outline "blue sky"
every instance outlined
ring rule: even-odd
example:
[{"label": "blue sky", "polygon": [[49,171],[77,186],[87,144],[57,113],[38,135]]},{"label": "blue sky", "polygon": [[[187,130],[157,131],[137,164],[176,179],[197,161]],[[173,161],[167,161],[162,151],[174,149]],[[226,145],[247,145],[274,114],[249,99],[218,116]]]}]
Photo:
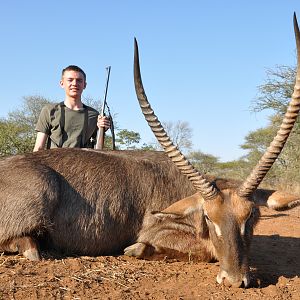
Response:
[{"label": "blue sky", "polygon": [[294,10],[300,16],[300,4],[299,0],[205,1],[178,0],[168,1],[159,0],[98,1],[54,0],[50,1],[13,0],[2,2],[0,6],[1,66],[0,79],[2,90],[0,97],[1,108],[0,117],[6,117],[8,112],[21,106],[23,96],[40,95],[55,101],[62,101],[65,95],[58,84],[62,68],[70,64],[77,64],[86,71],[88,84],[84,96],[98,99],[103,98],[106,75],[105,66],[112,65],[108,97],[111,110],[117,114],[116,121],[119,127],[139,132],[144,142],[153,142],[153,136],[138,107],[133,84],[133,40],[135,36],[139,42],[142,77],[147,96],[161,121],[188,121],[193,131],[193,149],[212,154],[224,161],[236,159],[245,154],[240,146],[249,132],[266,125],[268,121],[268,112],[255,114],[250,112],[250,106],[257,93],[257,86],[263,83],[266,78],[266,69],[281,65],[295,65],[295,47],[292,20]]}]

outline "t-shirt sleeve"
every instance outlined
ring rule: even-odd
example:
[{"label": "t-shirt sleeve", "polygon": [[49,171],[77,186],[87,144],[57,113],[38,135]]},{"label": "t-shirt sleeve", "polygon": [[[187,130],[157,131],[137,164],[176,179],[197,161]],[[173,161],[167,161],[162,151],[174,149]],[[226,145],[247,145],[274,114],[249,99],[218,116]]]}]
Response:
[{"label": "t-shirt sleeve", "polygon": [[48,134],[46,135],[50,135],[51,129],[50,111],[49,107],[47,105],[43,107],[39,116],[38,122],[37,123],[35,127],[35,130],[38,132],[42,132]]}]

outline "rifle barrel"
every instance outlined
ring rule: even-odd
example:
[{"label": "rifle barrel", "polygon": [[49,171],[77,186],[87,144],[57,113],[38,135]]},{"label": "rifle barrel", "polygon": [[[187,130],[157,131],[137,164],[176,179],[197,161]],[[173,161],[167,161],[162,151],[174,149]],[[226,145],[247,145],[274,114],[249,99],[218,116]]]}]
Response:
[{"label": "rifle barrel", "polygon": [[107,94],[109,81],[111,66],[109,66],[106,68],[107,72],[107,77],[105,89],[104,99],[101,113],[101,116],[104,116],[104,112],[107,100]]},{"label": "rifle barrel", "polygon": [[[96,145],[96,149],[103,150],[104,146],[105,132],[104,128],[100,128],[98,129]],[[107,72],[107,77],[106,81],[105,92],[104,97],[103,104],[100,115],[103,117],[104,115],[105,117],[105,108],[107,100],[107,96],[108,86],[110,74],[111,66],[109,66],[106,68]]]}]

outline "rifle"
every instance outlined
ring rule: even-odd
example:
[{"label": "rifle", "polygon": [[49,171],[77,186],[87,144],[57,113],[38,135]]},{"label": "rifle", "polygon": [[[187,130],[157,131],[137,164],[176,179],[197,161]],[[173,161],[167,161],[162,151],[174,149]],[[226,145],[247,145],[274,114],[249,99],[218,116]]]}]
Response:
[{"label": "rifle", "polygon": [[[110,123],[111,121],[111,126],[113,150],[115,149],[115,138],[114,134],[113,123],[109,108],[107,104],[107,96],[108,86],[110,74],[111,66],[109,66],[106,68],[107,72],[107,78],[106,82],[104,98],[102,108],[100,114],[102,117],[105,116],[105,107],[107,107],[109,115]],[[100,127],[98,131],[97,138],[96,149],[103,150],[104,146],[105,132],[104,128]]]}]

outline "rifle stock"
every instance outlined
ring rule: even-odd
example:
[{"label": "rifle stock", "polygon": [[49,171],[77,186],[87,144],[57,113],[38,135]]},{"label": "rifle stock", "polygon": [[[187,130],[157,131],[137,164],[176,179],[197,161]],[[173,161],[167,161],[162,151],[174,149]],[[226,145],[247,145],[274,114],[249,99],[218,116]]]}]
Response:
[{"label": "rifle stock", "polygon": [[98,129],[98,133],[96,147],[97,150],[103,150],[104,147],[105,133],[104,127],[103,129],[102,127]]}]

